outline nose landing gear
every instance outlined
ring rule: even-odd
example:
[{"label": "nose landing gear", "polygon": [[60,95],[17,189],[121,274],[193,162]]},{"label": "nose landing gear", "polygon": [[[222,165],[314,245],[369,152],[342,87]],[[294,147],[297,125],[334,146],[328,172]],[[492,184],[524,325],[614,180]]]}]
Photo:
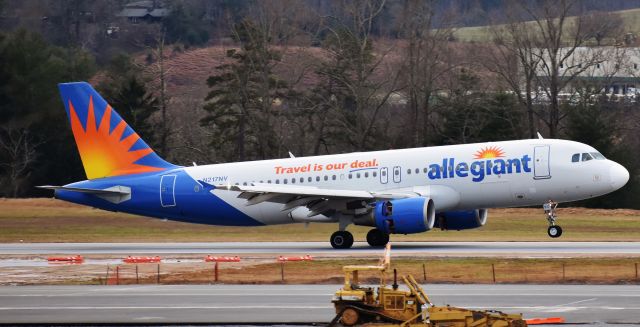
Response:
[{"label": "nose landing gear", "polygon": [[548,235],[552,238],[559,238],[562,234],[562,228],[558,225],[556,223],[557,216],[555,211],[558,203],[550,199],[549,201],[543,204],[543,208],[547,217],[547,220],[549,224],[548,231]]},{"label": "nose landing gear", "polygon": [[556,225],[551,225],[553,226],[549,226],[548,231],[548,235],[553,238],[557,238],[561,236],[562,234],[562,229],[560,226]]}]

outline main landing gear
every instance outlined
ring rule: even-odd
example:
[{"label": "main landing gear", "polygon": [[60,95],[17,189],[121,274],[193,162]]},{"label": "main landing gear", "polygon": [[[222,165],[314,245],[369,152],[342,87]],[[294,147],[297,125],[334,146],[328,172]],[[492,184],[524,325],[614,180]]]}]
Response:
[{"label": "main landing gear", "polygon": [[373,247],[384,247],[389,241],[389,234],[379,229],[375,228],[368,232],[366,238],[369,245]]},{"label": "main landing gear", "polygon": [[345,230],[346,231],[337,231],[332,234],[330,238],[330,242],[333,248],[338,249],[346,249],[350,248],[353,244],[354,240],[353,235],[349,232]]},{"label": "main landing gear", "polygon": [[[347,249],[352,247],[354,240],[353,236],[350,232],[346,231],[338,231],[333,233],[330,238],[330,242],[333,248],[338,249]],[[389,235],[381,230],[374,228],[368,232],[366,238],[369,245],[373,247],[384,247],[389,241]]]},{"label": "main landing gear", "polygon": [[548,231],[548,235],[552,238],[559,238],[562,234],[562,228],[558,225],[556,223],[557,216],[555,211],[558,204],[550,199],[549,201],[544,204],[543,208],[547,217],[547,220],[549,224]]}]

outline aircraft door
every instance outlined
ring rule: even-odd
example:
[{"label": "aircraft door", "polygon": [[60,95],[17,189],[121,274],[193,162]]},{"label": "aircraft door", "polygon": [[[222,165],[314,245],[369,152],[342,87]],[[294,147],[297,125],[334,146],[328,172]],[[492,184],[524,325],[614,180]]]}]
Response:
[{"label": "aircraft door", "polygon": [[549,144],[544,146],[534,146],[534,179],[547,179],[551,178],[550,169],[550,148]]},{"label": "aircraft door", "polygon": [[381,184],[387,184],[388,182],[388,168],[386,167],[381,167],[380,170],[380,180]]},{"label": "aircraft door", "polygon": [[176,205],[175,198],[175,187],[176,175],[162,175],[160,183],[160,199],[162,207],[170,207]]},{"label": "aircraft door", "polygon": [[396,183],[400,183],[401,181],[401,167],[399,166],[394,166],[393,169],[393,181]]}]

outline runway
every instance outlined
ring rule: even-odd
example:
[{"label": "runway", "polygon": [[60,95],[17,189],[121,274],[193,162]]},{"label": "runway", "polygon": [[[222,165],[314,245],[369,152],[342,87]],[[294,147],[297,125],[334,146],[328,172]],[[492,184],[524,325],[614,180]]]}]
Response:
[{"label": "runway", "polygon": [[[382,250],[369,247],[365,242],[358,242],[349,250],[335,250],[326,242],[212,242],[210,243],[8,243],[0,244],[0,255],[74,254],[112,254],[116,255],[127,254],[226,254],[232,255],[263,254],[291,254],[338,255],[379,255]],[[640,256],[640,242],[394,242],[392,246],[394,255],[443,256],[485,256],[546,257],[607,256],[613,255],[624,256]]]},{"label": "runway", "polygon": [[[267,324],[290,323],[308,324],[328,322],[335,316],[330,300],[338,285],[181,285],[171,286],[38,286],[0,287],[0,323],[135,323],[139,324],[194,323],[244,323]],[[569,323],[608,324],[640,324],[640,286],[619,285],[615,286],[571,285],[567,286],[553,285],[425,285],[425,290],[436,305],[446,304],[477,309],[495,309],[524,314],[526,318],[563,316]]]}]

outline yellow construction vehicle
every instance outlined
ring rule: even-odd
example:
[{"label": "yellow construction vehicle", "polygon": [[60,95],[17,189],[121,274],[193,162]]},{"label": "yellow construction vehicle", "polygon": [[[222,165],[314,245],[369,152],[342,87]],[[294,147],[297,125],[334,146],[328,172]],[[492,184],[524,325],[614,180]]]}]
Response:
[{"label": "yellow construction vehicle", "polygon": [[[386,273],[390,266],[390,245],[387,245],[384,256],[379,265],[363,266],[344,266],[345,279],[344,286],[335,293],[333,300],[337,314],[330,325],[354,326],[354,325],[382,327],[441,326],[490,326],[497,327],[508,326],[519,327],[527,325],[520,314],[507,314],[497,311],[479,311],[447,306],[434,306],[422,288],[412,276],[408,275],[402,278],[408,290],[400,290],[397,281],[397,273],[394,268],[394,281],[391,287],[387,287],[385,281]],[[360,285],[359,272],[372,272],[379,275],[380,284],[377,288]]]}]

